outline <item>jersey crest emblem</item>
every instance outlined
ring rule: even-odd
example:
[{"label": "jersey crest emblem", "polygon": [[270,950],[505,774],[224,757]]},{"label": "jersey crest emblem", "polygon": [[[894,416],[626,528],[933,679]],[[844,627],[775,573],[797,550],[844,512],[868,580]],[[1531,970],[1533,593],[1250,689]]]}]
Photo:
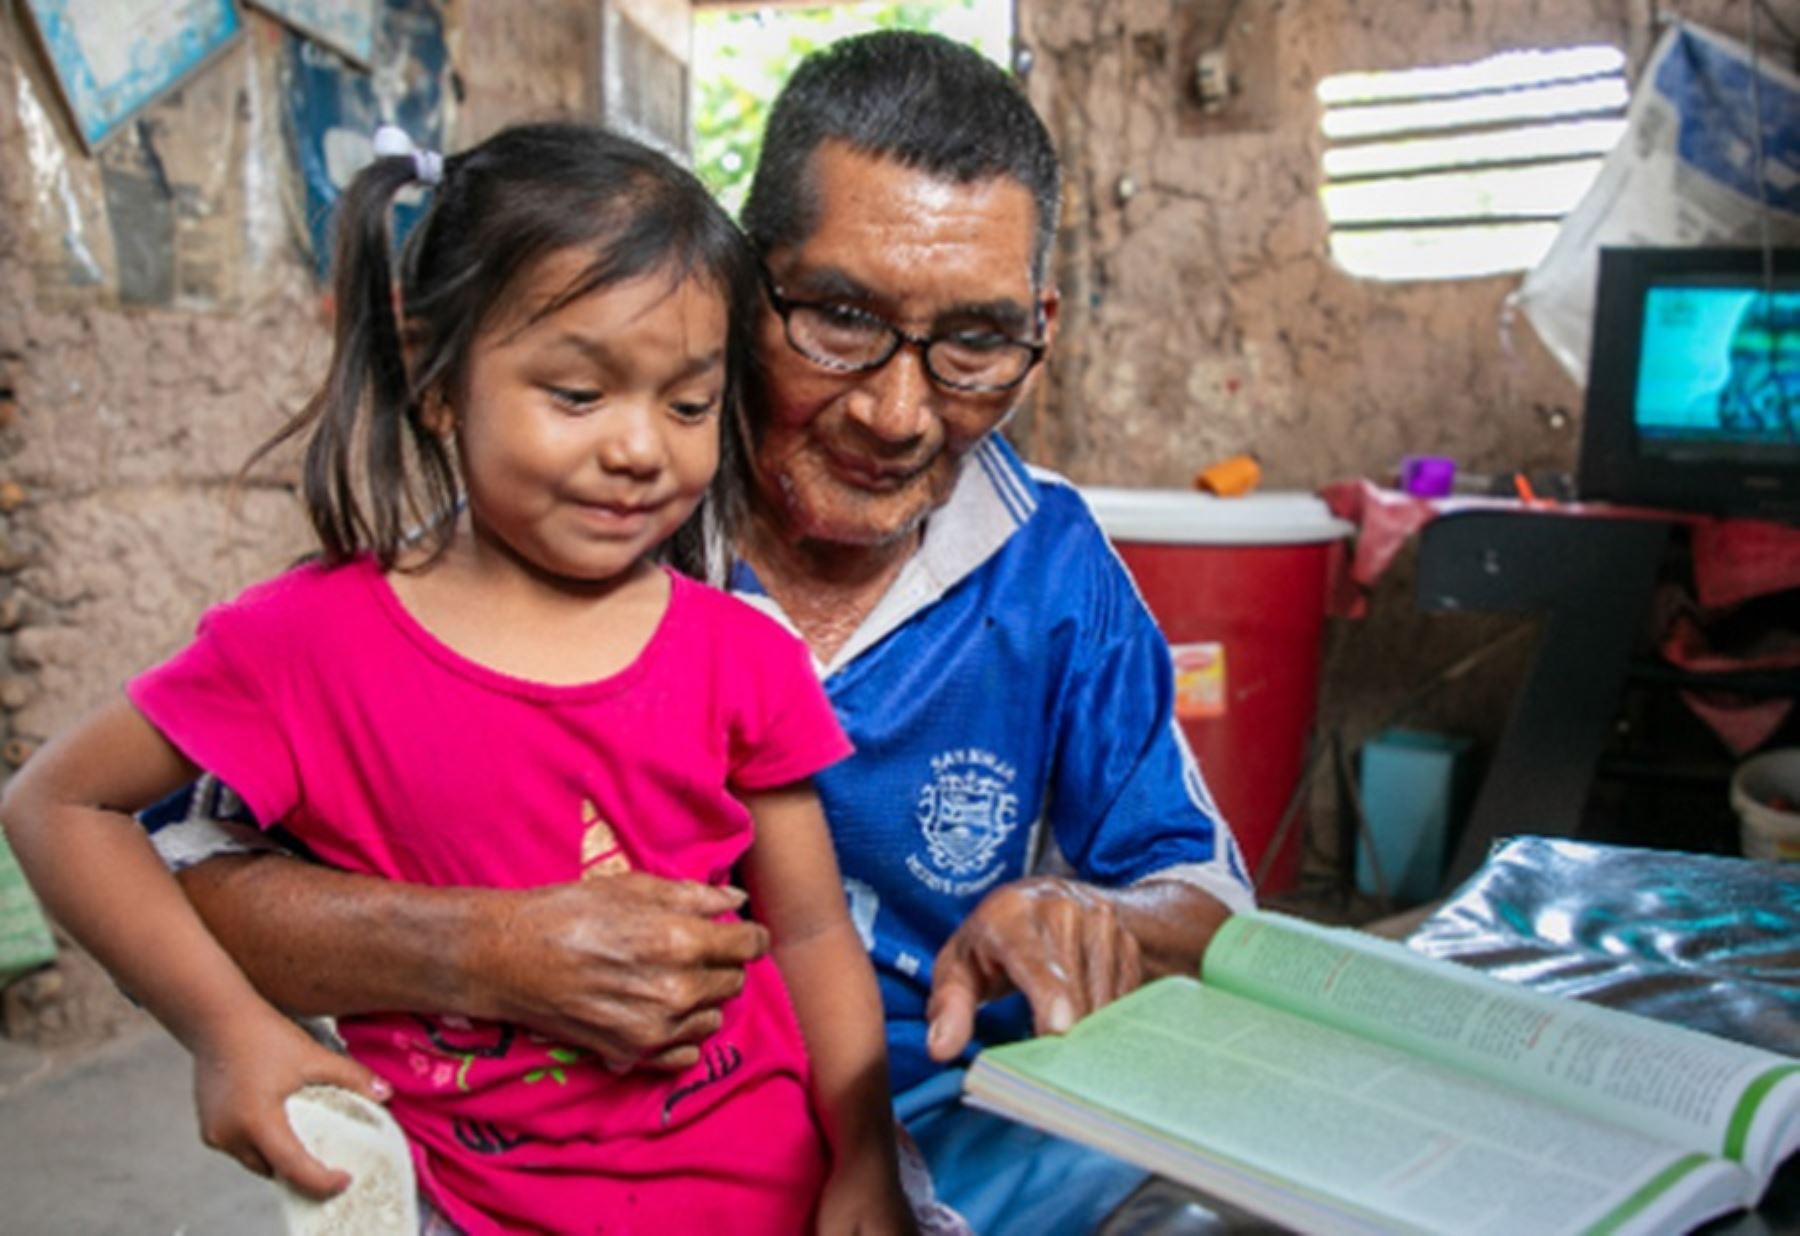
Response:
[{"label": "jersey crest emblem", "polygon": [[1000,846],[1018,825],[1019,797],[1010,788],[1016,773],[1012,766],[991,753],[977,748],[947,751],[932,760],[932,779],[920,788],[915,814],[933,866],[953,876],[967,877],[981,872],[992,864]]}]

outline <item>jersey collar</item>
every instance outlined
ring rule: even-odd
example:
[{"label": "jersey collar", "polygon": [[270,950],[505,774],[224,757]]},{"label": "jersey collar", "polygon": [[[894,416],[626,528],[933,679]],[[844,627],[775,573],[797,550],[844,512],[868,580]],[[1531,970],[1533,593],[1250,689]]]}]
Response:
[{"label": "jersey collar", "polygon": [[[821,676],[828,678],[848,665],[918,613],[929,607],[1001,549],[1032,515],[1040,501],[1036,483],[1011,448],[996,434],[990,434],[965,460],[948,502],[928,518],[919,550],[908,560],[879,602],[829,663],[817,663]],[[748,563],[740,558],[733,565],[729,584],[733,592],[785,620]]]}]

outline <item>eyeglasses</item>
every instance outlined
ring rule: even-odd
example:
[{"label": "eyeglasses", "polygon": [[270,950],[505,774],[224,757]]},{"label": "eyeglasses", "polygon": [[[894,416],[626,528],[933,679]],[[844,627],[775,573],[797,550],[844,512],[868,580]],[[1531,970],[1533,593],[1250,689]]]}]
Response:
[{"label": "eyeglasses", "polygon": [[[803,301],[785,297],[765,271],[765,287],[792,349],[821,367],[848,374],[880,370],[904,344],[919,349],[927,375],[937,384],[955,391],[985,393],[1008,391],[1019,385],[1045,353],[1046,344],[1013,338],[991,327],[973,326],[931,336],[912,335],[873,313],[839,303]],[[1042,330],[1042,306],[1037,313]]]}]

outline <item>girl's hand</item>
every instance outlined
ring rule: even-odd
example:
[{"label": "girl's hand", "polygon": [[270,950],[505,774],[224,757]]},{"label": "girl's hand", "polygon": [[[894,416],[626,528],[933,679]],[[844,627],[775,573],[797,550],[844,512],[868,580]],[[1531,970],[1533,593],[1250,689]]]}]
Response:
[{"label": "girl's hand", "polygon": [[338,1193],[350,1183],[349,1173],[324,1166],[305,1149],[287,1122],[284,1103],[288,1096],[308,1084],[335,1085],[383,1103],[392,1095],[391,1087],[360,1063],[324,1047],[293,1022],[269,1009],[263,1015],[234,1021],[195,1052],[195,1091],[202,1143],[230,1156],[257,1176],[278,1177],[307,1197],[321,1201]]},{"label": "girl's hand", "polygon": [[816,1231],[819,1236],[917,1236],[918,1230],[911,1205],[902,1190],[892,1160],[886,1155],[868,1154],[834,1168],[828,1177],[820,1199]]}]

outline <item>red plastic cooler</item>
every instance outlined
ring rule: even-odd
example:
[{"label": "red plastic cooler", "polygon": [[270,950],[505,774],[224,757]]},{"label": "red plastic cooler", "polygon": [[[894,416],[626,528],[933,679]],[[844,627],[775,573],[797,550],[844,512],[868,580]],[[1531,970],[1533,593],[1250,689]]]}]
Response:
[{"label": "red plastic cooler", "polygon": [[[1327,589],[1335,553],[1352,528],[1310,495],[1271,493],[1224,499],[1186,491],[1091,488],[1083,490],[1172,647],[1177,684],[1177,714],[1216,800],[1231,825],[1252,875],[1258,872],[1301,774],[1316,711]],[[1304,819],[1293,826],[1257,890],[1263,893],[1291,890],[1299,878]]]}]

